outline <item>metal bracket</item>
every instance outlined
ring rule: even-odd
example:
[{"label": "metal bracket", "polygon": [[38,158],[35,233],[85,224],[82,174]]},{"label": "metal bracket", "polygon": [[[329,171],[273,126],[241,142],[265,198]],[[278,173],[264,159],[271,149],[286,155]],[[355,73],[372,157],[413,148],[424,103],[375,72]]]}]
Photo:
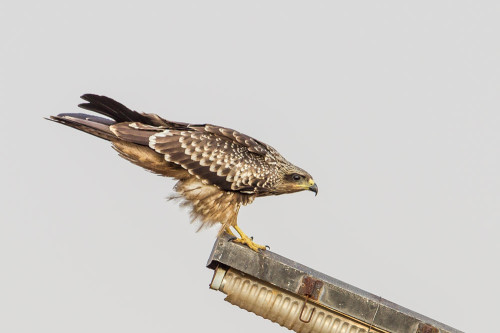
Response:
[{"label": "metal bracket", "polygon": [[299,320],[305,323],[309,323],[311,320],[316,308],[313,307],[307,319],[303,319],[303,314],[305,310],[307,302],[310,298],[316,300],[319,298],[320,291],[323,286],[323,282],[314,278],[310,276],[305,276],[302,280],[302,282],[298,291],[299,295],[305,296],[304,302],[303,302],[299,316]]},{"label": "metal bracket", "polygon": [[439,333],[439,329],[436,328],[429,324],[424,323],[420,323],[416,332],[417,333]]}]

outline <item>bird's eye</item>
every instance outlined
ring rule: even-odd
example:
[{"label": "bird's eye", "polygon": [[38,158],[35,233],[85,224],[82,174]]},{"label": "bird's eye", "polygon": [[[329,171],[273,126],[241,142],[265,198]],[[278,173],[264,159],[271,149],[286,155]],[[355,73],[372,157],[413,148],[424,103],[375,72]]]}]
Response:
[{"label": "bird's eye", "polygon": [[292,177],[293,180],[297,181],[301,179],[301,176],[298,174],[293,174]]}]

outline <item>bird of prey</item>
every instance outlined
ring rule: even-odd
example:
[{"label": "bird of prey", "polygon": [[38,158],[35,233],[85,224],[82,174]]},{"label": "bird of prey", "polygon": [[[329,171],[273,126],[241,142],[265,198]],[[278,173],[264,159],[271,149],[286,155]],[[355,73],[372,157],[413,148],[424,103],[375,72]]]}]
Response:
[{"label": "bird of prey", "polygon": [[[156,174],[173,178],[178,180],[173,189],[178,193],[173,197],[182,200],[181,206],[190,207],[192,221],[200,221],[202,226],[211,226],[218,223],[222,225],[219,233],[226,232],[232,236],[234,242],[245,244],[256,252],[266,247],[257,244],[241,230],[237,224],[237,215],[241,206],[252,203],[256,197],[284,194],[307,190],[317,193],[318,188],[310,174],[287,161],[271,146],[232,129],[208,124],[191,124],[166,120],[155,114],[141,113],[129,109],[123,105],[108,97],[91,94],[86,94],[80,97],[87,102],[78,107],[106,116],[107,118],[79,113],[68,113],[49,117],[54,121],[77,129],[109,141],[121,157]],[[239,238],[230,230],[231,226],[239,234]]]}]

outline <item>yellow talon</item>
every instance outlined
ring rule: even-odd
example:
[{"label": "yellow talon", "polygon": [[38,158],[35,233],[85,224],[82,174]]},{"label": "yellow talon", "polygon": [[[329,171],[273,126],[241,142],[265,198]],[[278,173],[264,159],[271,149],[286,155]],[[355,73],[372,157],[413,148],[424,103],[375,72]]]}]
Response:
[{"label": "yellow talon", "polygon": [[261,249],[261,250],[265,250],[266,248],[267,247],[257,244],[249,237],[236,225],[235,227],[234,225],[235,230],[237,231],[241,238],[236,238],[238,239],[233,240],[233,242],[247,245],[249,248],[257,252]]},{"label": "yellow talon", "polygon": [[238,238],[234,240],[233,241],[233,242],[238,243],[246,244],[249,248],[257,252],[259,252],[260,249],[265,250],[266,248],[267,247],[254,243],[250,238],[246,236],[247,237]]}]

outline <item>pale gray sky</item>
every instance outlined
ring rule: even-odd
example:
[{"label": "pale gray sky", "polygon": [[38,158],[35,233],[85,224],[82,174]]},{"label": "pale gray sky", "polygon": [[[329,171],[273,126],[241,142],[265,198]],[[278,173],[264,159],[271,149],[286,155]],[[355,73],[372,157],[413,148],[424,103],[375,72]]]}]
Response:
[{"label": "pale gray sky", "polygon": [[165,200],[175,182],[151,174],[119,158],[105,141],[41,119],[61,112],[78,112],[79,96],[84,93],[105,94],[136,110],[157,113],[172,120],[229,126],[271,144],[292,162],[312,173],[319,186],[319,195],[304,193],[259,200],[240,211],[239,225],[259,243],[271,245],[273,251],[466,332],[491,332],[491,319],[498,316],[500,192],[500,38],[500,3],[491,1],[343,2],[251,1],[68,2],[52,1],[1,2],[0,7],[0,96],[2,153],[0,229],[0,332],[164,332],[204,330],[208,332],[285,332],[284,328],[224,302],[223,294],[207,289],[213,272],[205,268],[217,229],[196,233],[185,211]]}]

